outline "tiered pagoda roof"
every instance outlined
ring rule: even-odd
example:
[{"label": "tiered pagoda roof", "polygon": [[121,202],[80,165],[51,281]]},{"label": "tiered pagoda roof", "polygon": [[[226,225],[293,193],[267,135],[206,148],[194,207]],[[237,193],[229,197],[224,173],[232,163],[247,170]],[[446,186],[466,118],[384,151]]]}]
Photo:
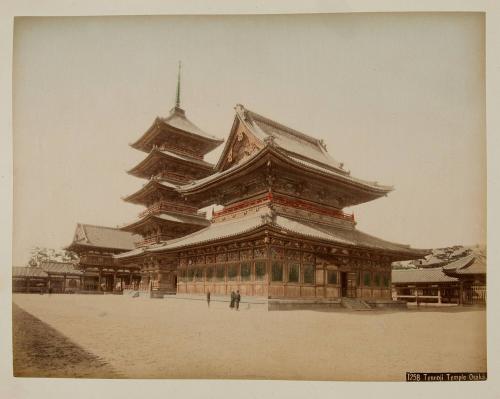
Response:
[{"label": "tiered pagoda roof", "polygon": [[[130,145],[134,148],[146,152],[150,152],[155,145],[166,143],[171,148],[176,149],[187,154],[199,156],[198,154],[204,155],[219,146],[224,140],[204,132],[186,117],[185,111],[176,105],[171,111],[169,117],[156,117],[150,128],[135,142]],[[191,141],[198,152],[192,152],[187,148],[180,148],[175,145],[176,141],[180,136]]]},{"label": "tiered pagoda roof", "polygon": [[134,193],[122,198],[126,202],[145,205],[147,200],[150,196],[154,195],[161,191],[164,197],[170,197],[178,199],[180,195],[177,190],[178,186],[174,184],[168,182],[152,179],[147,182],[143,187]]},{"label": "tiered pagoda roof", "polygon": [[209,223],[205,216],[198,213],[197,202],[191,203],[183,198],[178,191],[178,184],[185,184],[197,179],[205,177],[213,172],[214,165],[202,160],[205,154],[221,144],[224,141],[204,132],[187,118],[185,112],[180,106],[180,67],[176,103],[169,116],[165,118],[157,117],[152,125],[132,147],[148,153],[145,159],[131,169],[128,173],[141,178],[150,179],[143,187],[136,192],[124,198],[128,202],[145,205],[147,209],[139,214],[139,219],[121,227],[122,230],[142,235],[143,239],[139,245],[147,245],[191,233],[204,227]]},{"label": "tiered pagoda roof", "polygon": [[174,164],[178,165],[176,172],[170,172],[169,180],[182,183],[190,180],[190,177],[203,177],[212,172],[214,165],[200,159],[174,153],[170,151],[164,150],[154,146],[153,148],[146,158],[137,165],[128,171],[128,173],[137,177],[149,179],[163,164]]},{"label": "tiered pagoda roof", "polygon": [[164,225],[167,227],[173,227],[174,224],[179,228],[191,228],[195,229],[206,226],[210,223],[204,215],[191,215],[172,212],[167,212],[169,213],[151,214],[121,227],[122,231],[134,232],[141,228],[143,228],[152,224]]}]

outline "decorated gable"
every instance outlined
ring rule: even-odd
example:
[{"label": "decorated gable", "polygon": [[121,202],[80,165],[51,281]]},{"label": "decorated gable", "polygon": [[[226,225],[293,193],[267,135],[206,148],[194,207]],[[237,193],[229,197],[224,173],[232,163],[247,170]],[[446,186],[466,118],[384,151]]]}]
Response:
[{"label": "decorated gable", "polygon": [[242,162],[256,153],[265,145],[258,139],[238,120],[225,149],[223,162],[221,166],[222,171]]}]

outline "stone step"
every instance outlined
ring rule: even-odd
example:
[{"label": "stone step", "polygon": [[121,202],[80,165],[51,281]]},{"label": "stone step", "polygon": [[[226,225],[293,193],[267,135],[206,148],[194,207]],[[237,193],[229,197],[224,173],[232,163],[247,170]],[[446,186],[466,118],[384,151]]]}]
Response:
[{"label": "stone step", "polygon": [[359,311],[369,311],[373,310],[371,306],[369,304],[362,300],[358,298],[352,298],[342,297],[341,302],[342,306],[350,310]]}]

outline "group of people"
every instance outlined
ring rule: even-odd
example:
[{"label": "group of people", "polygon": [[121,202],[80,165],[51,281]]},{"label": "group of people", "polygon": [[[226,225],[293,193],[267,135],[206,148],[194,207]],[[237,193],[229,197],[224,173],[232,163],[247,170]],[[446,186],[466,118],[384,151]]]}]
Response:
[{"label": "group of people", "polygon": [[233,291],[232,290],[231,295],[230,308],[233,309],[239,310],[239,305],[241,300],[241,296],[239,292],[239,290],[237,290],[236,293]]},{"label": "group of people", "polygon": [[[232,291],[231,294],[230,308],[233,309],[239,310],[239,305],[241,300],[241,296],[239,290],[235,291],[237,292]],[[211,294],[209,290],[206,295],[208,308],[209,307],[210,307]]]}]

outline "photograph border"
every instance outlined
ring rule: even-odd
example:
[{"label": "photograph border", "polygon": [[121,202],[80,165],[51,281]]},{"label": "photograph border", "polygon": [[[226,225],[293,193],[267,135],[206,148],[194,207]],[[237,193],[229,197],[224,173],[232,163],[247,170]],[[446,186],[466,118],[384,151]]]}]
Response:
[{"label": "photograph border", "polygon": [[[500,314],[500,300],[497,289],[500,279],[500,273],[496,265],[500,265],[499,230],[499,209],[500,197],[499,193],[500,169],[498,152],[500,148],[500,102],[497,90],[500,84],[500,7],[491,1],[450,1],[440,0],[415,2],[410,1],[325,1],[319,5],[305,1],[244,1],[236,3],[232,1],[215,1],[211,2],[147,0],[137,4],[116,0],[67,2],[60,0],[53,0],[44,2],[7,0],[2,3],[0,10],[0,53],[4,55],[0,72],[1,102],[0,173],[1,184],[0,201],[3,205],[0,215],[0,249],[2,264],[0,275],[1,330],[0,335],[0,397],[17,398],[33,397],[42,398],[70,397],[75,398],[88,397],[90,392],[99,393],[97,397],[127,397],[147,394],[149,398],[180,397],[268,397],[285,396],[289,398],[301,397],[358,396],[362,395],[392,397],[404,395],[409,398],[427,395],[452,395],[456,397],[498,397],[500,393],[498,381],[500,365],[498,334],[499,322],[494,316]],[[341,382],[250,381],[198,380],[106,380],[13,378],[12,373],[12,328],[11,313],[12,295],[11,291],[13,178],[12,129],[12,58],[14,18],[20,16],[158,15],[276,14],[387,12],[448,12],[486,12],[486,122],[487,162],[488,264],[489,296],[487,312],[488,381],[479,383],[418,384],[370,382],[361,383]]]}]

